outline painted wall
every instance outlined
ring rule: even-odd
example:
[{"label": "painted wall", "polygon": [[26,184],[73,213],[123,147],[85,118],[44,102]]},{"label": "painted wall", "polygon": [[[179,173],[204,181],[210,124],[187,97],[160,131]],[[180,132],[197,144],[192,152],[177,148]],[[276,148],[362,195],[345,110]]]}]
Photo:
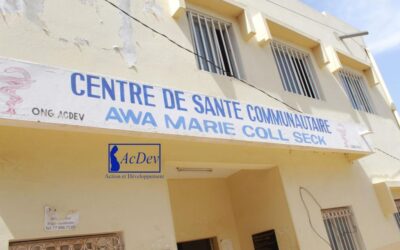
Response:
[{"label": "painted wall", "polygon": [[[114,135],[97,132],[79,132],[11,127],[1,127],[0,155],[1,163],[0,199],[0,213],[2,220],[0,236],[4,247],[9,239],[17,240],[65,235],[88,234],[116,231],[123,231],[128,249],[160,249],[165,246],[175,248],[175,235],[173,223],[174,197],[168,198],[168,186],[166,181],[126,181],[105,179],[106,167],[106,150],[108,142],[158,142],[163,144],[164,167],[171,168],[195,162],[215,168],[230,165],[238,169],[277,165],[280,171],[270,170],[264,175],[238,172],[227,181],[215,180],[201,180],[201,185],[186,179],[187,187],[178,189],[177,194],[182,193],[181,203],[188,201],[189,207],[199,203],[192,201],[200,198],[208,205],[204,211],[212,223],[207,225],[205,218],[191,216],[192,207],[181,208],[186,217],[196,220],[181,221],[183,228],[191,229],[182,233],[176,232],[178,241],[199,237],[203,235],[229,237],[238,245],[234,235],[240,239],[271,225],[279,228],[278,239],[286,236],[280,232],[290,232],[289,217],[293,219],[293,225],[300,249],[329,249],[313,233],[308,223],[306,212],[301,202],[298,191],[299,186],[304,186],[312,192],[324,208],[352,206],[361,234],[368,249],[377,249],[399,241],[398,229],[393,217],[384,217],[370,181],[360,166],[351,162],[342,154],[291,151],[252,144],[201,143],[175,139],[140,136],[132,134]],[[52,233],[43,231],[44,205],[55,206],[60,212],[75,209],[80,212],[81,221],[76,231]],[[276,202],[278,207],[263,203],[267,209],[260,214],[261,224],[255,216],[251,218],[252,206],[244,211],[239,199],[259,207],[251,195],[245,196],[243,187],[252,190],[258,189],[266,196],[265,203]],[[319,209],[309,198],[305,197],[311,213],[313,222],[320,234],[327,236]],[[290,215],[284,207],[285,199],[282,195],[278,173],[280,173]],[[275,217],[282,217],[283,224],[276,225]],[[227,217],[225,221],[217,220],[222,213]],[[189,222],[198,223],[200,227],[189,227]],[[175,229],[180,227],[175,218]],[[210,200],[217,205],[210,207]],[[220,227],[221,233],[215,232]]]},{"label": "painted wall", "polygon": [[[299,188],[304,187],[314,196],[318,204],[307,193],[303,192],[304,202],[310,212],[310,219],[318,234],[328,241],[327,233],[322,218],[321,209],[349,206],[352,208],[358,229],[366,249],[398,249],[400,245],[396,221],[392,215],[385,215],[380,206],[371,182],[362,169],[343,156],[331,154],[300,153],[292,152],[285,157],[279,154],[279,167],[263,170],[242,170],[230,176],[226,179],[185,179],[169,180],[169,187],[177,241],[184,241],[216,236],[220,239],[228,238],[237,233],[238,240],[232,240],[240,243],[240,248],[234,243],[234,249],[253,249],[251,235],[268,230],[275,229],[280,249],[330,249],[329,245],[318,237],[309,224],[309,218],[300,197]],[[265,157],[274,161],[273,157],[266,153]]]},{"label": "painted wall", "polygon": [[[291,157],[283,160],[279,167],[282,177],[283,183],[295,229],[301,249],[330,249],[328,245],[315,234],[311,229],[305,209],[300,197],[299,190],[300,186],[307,188],[319,203],[323,209],[347,206],[350,206],[353,210],[357,225],[364,242],[366,249],[399,249],[400,245],[400,239],[398,229],[395,220],[393,216],[385,216],[378,202],[377,197],[369,179],[363,170],[357,163],[349,161],[348,158],[342,156],[326,155],[322,158],[307,154],[308,155],[292,152]],[[312,199],[309,195],[304,194],[304,200],[310,212],[312,222],[317,231],[323,238],[328,239],[321,215],[321,208]]]},{"label": "painted wall", "polygon": [[[7,57],[60,67],[130,79],[215,96],[236,99],[245,102],[286,109],[287,107],[246,85],[234,79],[198,70],[194,56],[172,44],[165,39],[135,22],[131,22],[133,30],[128,40],[134,44],[137,62],[135,68],[129,68],[120,52],[126,42],[126,36],[120,36],[121,27],[126,31],[122,17],[119,11],[104,1],[61,0],[56,2],[52,1],[44,1],[42,12],[37,13],[42,25],[32,21],[29,16],[6,13],[0,23],[0,56]],[[355,111],[334,75],[325,67],[318,67],[315,58],[311,56],[325,99],[317,100],[285,92],[283,88],[270,46],[260,47],[254,38],[246,41],[241,37],[237,18],[223,14],[223,10],[202,8],[188,3],[189,7],[217,17],[232,23],[238,53],[246,80],[270,94],[307,113],[344,122],[355,122],[373,132],[368,138],[374,141],[374,145],[395,156],[400,150],[400,132],[385,98],[384,90],[381,84],[368,87],[375,107],[378,112],[374,115]],[[345,33],[355,32],[354,28],[330,16],[326,16],[296,1],[290,0],[280,1],[278,5],[264,0],[250,1],[242,0],[236,2],[253,13],[259,11],[275,21],[316,39],[327,46],[332,46],[336,49],[368,63],[361,39],[349,39],[344,42],[339,41],[336,36],[337,29]],[[170,16],[168,1],[155,0],[155,9],[146,7],[148,1],[131,1],[131,10],[134,16],[165,34],[185,47],[193,50],[188,21],[184,15],[177,21]],[[400,180],[400,163],[379,151],[359,162],[373,181]],[[311,53],[310,48],[299,48]]]},{"label": "painted wall", "polygon": [[[8,240],[17,240],[55,237],[60,236],[93,234],[111,232],[122,232],[127,250],[139,250],[176,249],[175,238],[169,200],[166,180],[130,180],[106,179],[107,167],[107,144],[114,140],[125,141],[124,137],[54,131],[38,130],[2,127],[0,131],[0,227],[0,250],[8,249]],[[70,231],[48,232],[44,231],[44,206],[54,207],[62,215],[71,210],[76,210],[80,215],[80,221],[76,230]]]},{"label": "painted wall", "polygon": [[221,240],[231,240],[234,249],[240,249],[239,241],[228,186],[225,178],[213,178],[211,179],[170,179],[168,182],[172,211],[174,220],[175,231],[177,242],[181,242],[200,239],[217,237],[221,246]]},{"label": "painted wall", "polygon": [[178,179],[169,179],[168,183],[177,242],[199,239],[217,237],[219,241],[228,239],[232,241],[234,249],[253,249],[252,234],[274,229],[276,233],[280,249],[298,249],[296,237],[289,210],[278,169],[274,168],[269,170],[242,170],[226,178]]},{"label": "painted wall", "polygon": [[[107,181],[103,178],[104,149],[103,145],[118,138],[113,133],[95,130],[98,134],[75,134],[67,131],[79,129],[60,126],[56,126],[57,132],[49,130],[29,130],[1,127],[0,154],[1,159],[0,190],[1,199],[0,210],[3,223],[0,227],[0,238],[44,237],[59,234],[46,234],[41,230],[43,221],[43,206],[47,204],[81,211],[82,219],[77,233],[87,233],[122,230],[139,238],[126,238],[126,243],[134,249],[150,249],[155,244],[174,246],[175,242],[166,181],[147,183],[119,183]],[[43,12],[38,14],[45,27],[29,20],[26,15],[6,14],[0,21],[0,56],[129,79],[216,96],[231,98],[245,102],[286,109],[283,105],[237,80],[198,70],[194,56],[186,52],[138,24],[134,22],[132,37],[136,47],[137,65],[129,69],[120,52],[113,46],[122,47],[125,40],[118,36],[123,23],[120,13],[104,1],[95,1],[96,5],[82,4],[91,1],[61,0],[57,1],[44,1]],[[298,194],[299,185],[305,186],[312,191],[324,207],[351,205],[354,209],[359,227],[368,249],[378,249],[399,240],[399,233],[394,220],[383,216],[372,188],[371,181],[400,180],[400,166],[399,162],[379,152],[354,162],[347,161],[345,156],[339,154],[296,151],[289,148],[273,148],[266,145],[210,140],[196,140],[178,137],[170,139],[168,150],[168,161],[190,163],[211,163],[215,166],[234,164],[238,168],[245,168],[246,164],[269,164],[278,165],[299,245],[303,249],[327,249],[326,245],[318,239],[309,227],[305,211]],[[263,48],[253,39],[245,42],[240,36],[239,26],[235,17],[217,14],[218,10],[201,9],[194,5],[192,7],[232,23],[238,49],[246,79],[259,88],[305,112],[343,122],[349,121],[356,122],[372,131],[367,137],[372,139],[376,146],[394,155],[400,153],[400,133],[385,99],[382,85],[368,87],[378,114],[372,115],[353,110],[339,82],[325,67],[319,68],[312,57],[325,99],[319,101],[288,93],[284,91],[269,45]],[[281,0],[282,7],[263,0],[251,1],[238,1],[254,11],[261,11],[281,22],[340,50],[344,50],[357,58],[365,59],[366,55],[359,39],[341,42],[336,39],[333,29],[339,29],[350,33],[355,29],[329,16],[325,16],[304,6],[299,1]],[[132,1],[133,15],[186,47],[193,48],[188,23],[185,17],[175,20],[169,16],[167,1],[156,0],[160,14],[145,11],[145,1]],[[318,207],[311,205],[313,219],[320,234],[325,232]],[[141,135],[139,141],[158,140],[148,135]],[[48,128],[44,125],[29,123],[23,126]],[[318,22],[303,17],[295,12],[311,17]],[[95,202],[107,196],[100,206]],[[138,137],[124,137],[128,142]],[[110,215],[103,218],[100,214]],[[90,194],[85,196],[83,190]]]},{"label": "painted wall", "polygon": [[258,233],[273,229],[275,230],[276,236],[278,241],[279,249],[288,250],[294,250],[299,248],[287,202],[280,175],[278,168],[274,168],[267,170],[243,170],[229,177],[228,180],[231,193],[232,205],[234,209],[235,217],[240,239],[241,249],[253,249],[252,235]]}]

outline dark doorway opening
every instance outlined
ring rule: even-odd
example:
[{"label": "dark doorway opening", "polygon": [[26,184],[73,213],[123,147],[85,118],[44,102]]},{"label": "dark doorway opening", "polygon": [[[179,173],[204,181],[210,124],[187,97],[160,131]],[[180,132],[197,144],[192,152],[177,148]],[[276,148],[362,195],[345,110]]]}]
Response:
[{"label": "dark doorway opening", "polygon": [[178,248],[178,250],[217,250],[213,247],[214,245],[214,243],[212,238],[208,238],[208,239],[195,240],[193,241],[181,242],[177,244]]},{"label": "dark doorway opening", "polygon": [[274,230],[271,230],[267,231],[259,233],[252,235],[252,236],[254,247],[255,250],[279,250],[279,249],[276,237],[275,232]]}]

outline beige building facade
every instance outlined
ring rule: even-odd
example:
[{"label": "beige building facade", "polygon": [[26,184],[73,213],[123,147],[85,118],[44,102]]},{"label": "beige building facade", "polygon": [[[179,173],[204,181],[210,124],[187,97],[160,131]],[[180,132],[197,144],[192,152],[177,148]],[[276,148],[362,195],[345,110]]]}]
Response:
[{"label": "beige building facade", "polygon": [[[136,1],[76,0],[36,1],[0,1],[0,194],[0,249],[64,250],[79,249],[185,250],[334,249],[400,249],[400,118],[371,53],[361,37],[339,38],[360,31],[328,14],[322,14],[296,0],[140,0]],[[137,159],[152,154],[140,163],[148,164],[152,170],[140,166]],[[135,160],[140,170],[131,171]],[[134,151],[138,158],[130,158],[128,153]]]}]

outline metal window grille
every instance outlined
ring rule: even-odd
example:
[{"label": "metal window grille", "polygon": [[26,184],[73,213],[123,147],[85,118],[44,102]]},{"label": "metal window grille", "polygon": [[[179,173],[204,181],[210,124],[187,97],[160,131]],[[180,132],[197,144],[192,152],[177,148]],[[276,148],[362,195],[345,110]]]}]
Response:
[{"label": "metal window grille", "polygon": [[394,214],[395,218],[397,222],[397,224],[400,230],[400,199],[397,200],[395,200],[395,202],[398,212]]},{"label": "metal window grille", "polygon": [[322,210],[323,219],[328,235],[332,250],[359,250],[364,249],[361,237],[357,228],[353,214],[349,207],[342,207],[344,208],[339,208]]},{"label": "metal window grille", "polygon": [[374,113],[373,107],[366,87],[366,84],[361,75],[354,73],[348,70],[340,70],[338,74],[341,81],[344,89],[354,108],[358,110],[363,111],[370,113]]},{"label": "metal window grille", "polygon": [[9,246],[9,250],[101,250],[124,250],[121,235],[117,233],[112,234],[107,234],[86,236],[66,237],[52,239],[34,240],[14,242],[11,242]]},{"label": "metal window grille", "polygon": [[187,14],[191,29],[192,39],[194,43],[195,51],[200,56],[196,56],[199,68],[203,70],[223,75],[232,76],[239,78],[241,78],[239,71],[236,55],[232,45],[233,39],[232,25],[230,24],[219,20],[193,11],[188,11]]},{"label": "metal window grille", "polygon": [[282,42],[272,41],[272,50],[275,60],[283,85],[285,91],[302,95],[316,99],[322,99],[322,94],[319,88],[318,80],[310,58],[309,54],[281,43]]}]

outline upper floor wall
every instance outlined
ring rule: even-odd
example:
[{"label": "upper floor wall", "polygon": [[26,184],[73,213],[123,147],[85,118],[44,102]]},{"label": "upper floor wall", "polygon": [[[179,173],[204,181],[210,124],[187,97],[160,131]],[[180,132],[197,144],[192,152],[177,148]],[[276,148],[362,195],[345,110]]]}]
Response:
[{"label": "upper floor wall", "polygon": [[[361,38],[341,40],[336,36],[356,32],[356,29],[330,16],[319,13],[298,1],[281,1],[277,2],[260,0],[248,1],[181,0],[131,1],[127,0],[115,1],[116,7],[106,1],[96,0],[91,1],[64,0],[60,1],[36,1],[28,8],[21,10],[14,6],[2,6],[3,19],[0,23],[0,53],[2,57],[18,59],[48,65],[113,76],[215,96],[284,109],[289,109],[283,102],[303,112],[345,122],[355,122],[376,134],[372,138],[380,144],[386,143],[385,138],[399,132],[383,82],[369,55]],[[186,13],[188,8],[230,24],[231,41],[242,81],[235,78],[200,70],[196,56],[183,48],[195,51],[196,47],[191,30],[191,25]],[[317,99],[294,93],[286,90],[271,45],[271,41],[279,41],[288,46],[309,55],[311,70],[315,70],[315,76],[322,98]],[[342,68],[349,68],[363,77],[374,110],[373,114],[355,110],[336,72]],[[127,16],[127,13],[153,28],[153,31]],[[394,139],[393,144],[386,145],[389,149],[398,147],[399,143]],[[265,92],[282,101],[282,103],[266,95]],[[126,11],[124,14],[116,6]],[[158,33],[168,36],[169,40]]]}]

